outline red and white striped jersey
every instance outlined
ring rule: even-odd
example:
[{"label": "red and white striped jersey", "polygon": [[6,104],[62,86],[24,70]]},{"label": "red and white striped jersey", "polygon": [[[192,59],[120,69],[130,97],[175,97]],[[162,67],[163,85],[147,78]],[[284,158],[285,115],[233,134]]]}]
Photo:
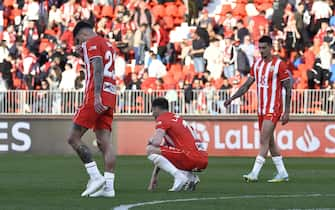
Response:
[{"label": "red and white striped jersey", "polygon": [[114,46],[109,42],[105,39],[100,36],[96,36],[91,38],[82,44],[83,51],[83,55],[86,66],[85,79],[86,84],[85,87],[85,100],[84,98],[85,103],[94,103],[94,69],[91,63],[91,59],[97,57],[101,57],[103,61],[103,82],[101,96],[103,104],[112,108],[115,104],[116,96],[116,84],[114,67],[115,59],[115,53]]},{"label": "red and white striped jersey", "polygon": [[282,86],[281,82],[285,80],[290,78],[288,73],[287,66],[282,60],[274,56],[270,62],[266,62],[261,58],[256,61],[253,65],[250,72],[250,76],[255,78],[257,88],[258,104],[258,114],[261,115],[271,114],[274,113],[280,115],[282,112]]}]

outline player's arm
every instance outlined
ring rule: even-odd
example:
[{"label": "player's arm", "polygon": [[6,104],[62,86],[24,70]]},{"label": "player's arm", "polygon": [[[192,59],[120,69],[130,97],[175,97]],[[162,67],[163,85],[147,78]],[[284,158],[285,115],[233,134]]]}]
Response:
[{"label": "player's arm", "polygon": [[285,112],[283,113],[282,120],[282,125],[285,125],[289,120],[290,105],[291,99],[291,88],[292,90],[291,80],[292,79],[288,78],[282,81],[282,85],[285,89]]},{"label": "player's arm", "polygon": [[[154,135],[149,139],[148,145],[152,145],[152,146],[157,147],[158,150],[160,146],[161,145],[164,139],[163,138],[165,134],[165,133],[164,129],[160,128],[156,128]],[[160,169],[159,167],[155,166],[153,170],[151,178],[148,186],[148,190],[150,191],[155,189],[157,185],[158,180],[158,176]]]},{"label": "player's arm", "polygon": [[149,183],[148,190],[151,191],[155,189],[156,189],[158,181],[158,176],[160,169],[158,166],[154,166],[154,167],[151,178]]},{"label": "player's arm", "polygon": [[93,57],[91,60],[92,66],[93,64],[94,86],[94,94],[95,98],[94,103],[95,110],[97,113],[101,113],[105,111],[109,107],[104,106],[102,103],[101,93],[102,89],[103,81],[103,71],[104,67],[102,57],[98,56],[97,57]]},{"label": "player's arm", "polygon": [[255,78],[251,76],[249,76],[245,83],[238,89],[236,93],[225,101],[224,104],[226,107],[230,105],[231,102],[235,99],[240,97],[246,93],[254,82],[255,80]]},{"label": "player's arm", "polygon": [[159,128],[158,127],[155,131],[154,135],[149,139],[149,143],[147,144],[152,145],[156,147],[160,147],[161,144],[164,136],[165,135],[165,131],[163,129]]}]

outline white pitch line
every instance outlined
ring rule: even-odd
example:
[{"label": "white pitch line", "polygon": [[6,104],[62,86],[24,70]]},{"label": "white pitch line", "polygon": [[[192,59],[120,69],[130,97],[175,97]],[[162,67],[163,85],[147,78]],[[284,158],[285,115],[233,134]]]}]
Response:
[{"label": "white pitch line", "polygon": [[270,198],[287,198],[308,197],[335,197],[335,194],[293,194],[291,195],[253,195],[233,196],[227,196],[215,197],[195,198],[178,199],[170,200],[161,200],[145,202],[131,204],[127,204],[127,205],[122,204],[119,206],[113,208],[112,210],[128,210],[135,207],[143,206],[148,205],[152,205],[164,203],[168,203],[185,202],[192,201],[213,200],[221,200],[242,199],[249,199]]}]

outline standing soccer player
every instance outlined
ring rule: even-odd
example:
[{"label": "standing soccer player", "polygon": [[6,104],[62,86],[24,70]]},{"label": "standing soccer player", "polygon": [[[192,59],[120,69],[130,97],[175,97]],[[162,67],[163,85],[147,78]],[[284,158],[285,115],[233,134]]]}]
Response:
[{"label": "standing soccer player", "polygon": [[[68,142],[77,153],[80,158],[85,165],[88,174],[90,178],[85,191],[80,196],[99,197],[97,196],[111,197],[115,197],[114,186],[114,177],[115,157],[110,140],[111,138],[111,129],[116,98],[116,89],[114,77],[114,52],[112,44],[96,34],[90,24],[83,21],[78,22],[73,31],[73,35],[76,43],[76,47],[81,49],[86,66],[85,91],[84,102],[75,115],[73,119],[73,124],[68,138]],[[103,155],[104,165],[104,176],[101,175],[96,163],[92,158],[92,155],[89,149],[80,139],[88,129],[93,129],[97,139],[98,146]]]},{"label": "standing soccer player", "polygon": [[[152,107],[153,115],[156,120],[156,129],[154,134],[149,141],[147,148],[148,159],[152,161],[155,165],[153,173],[148,189],[150,190],[154,188],[157,181],[157,175],[160,168],[170,174],[174,177],[174,183],[172,187],[169,191],[180,191],[187,183],[190,190],[194,190],[196,184],[200,181],[198,177],[191,172],[194,171],[205,169],[208,163],[208,159],[207,152],[201,150],[197,145],[196,135],[194,133],[193,129],[179,116],[168,111],[168,101],[164,98],[156,98],[152,103]],[[165,145],[162,144],[164,138]]]},{"label": "standing soccer player", "polygon": [[[258,116],[259,128],[261,133],[260,138],[260,149],[252,170],[249,174],[242,176],[247,181],[257,181],[259,173],[265,161],[269,149],[272,156],[272,159],[276,167],[278,172],[273,179],[267,181],[270,182],[280,182],[289,180],[287,171],[286,170],[279,149],[274,140],[274,130],[278,121],[282,118],[282,126],[289,122],[289,115],[291,95],[291,86],[289,74],[286,64],[277,57],[272,56],[271,52],[272,48],[272,40],[269,36],[264,36],[259,39],[259,48],[261,56],[253,65],[247,80],[235,94],[224,103],[226,107],[231,104],[232,100],[242,96],[243,94],[247,92],[251,85],[256,81],[258,101]],[[285,87],[285,107],[284,112],[282,115],[283,110],[282,103],[282,87]]]}]

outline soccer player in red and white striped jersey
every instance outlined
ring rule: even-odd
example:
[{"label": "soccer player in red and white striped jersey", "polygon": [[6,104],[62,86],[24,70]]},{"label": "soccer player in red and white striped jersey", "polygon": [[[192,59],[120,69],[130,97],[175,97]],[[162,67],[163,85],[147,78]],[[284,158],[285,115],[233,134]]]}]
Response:
[{"label": "soccer player in red and white striped jersey", "polygon": [[[286,124],[289,120],[289,115],[291,95],[291,85],[289,72],[285,63],[280,58],[276,57],[271,54],[272,46],[272,40],[269,36],[264,36],[259,39],[259,47],[261,58],[256,61],[251,68],[250,73],[247,80],[235,94],[225,102],[225,106],[228,106],[235,99],[247,92],[251,85],[255,82],[257,86],[258,106],[258,116],[259,128],[261,133],[260,138],[261,143],[259,153],[256,159],[251,173],[243,176],[246,181],[258,181],[258,175],[265,161],[269,149],[271,154],[271,155],[278,172],[274,178],[268,181],[271,182],[277,182],[288,181],[288,174],[285,168],[279,149],[274,140],[274,130],[278,121],[282,118],[282,125]],[[284,87],[285,91],[285,108],[283,114],[282,96]]]}]

